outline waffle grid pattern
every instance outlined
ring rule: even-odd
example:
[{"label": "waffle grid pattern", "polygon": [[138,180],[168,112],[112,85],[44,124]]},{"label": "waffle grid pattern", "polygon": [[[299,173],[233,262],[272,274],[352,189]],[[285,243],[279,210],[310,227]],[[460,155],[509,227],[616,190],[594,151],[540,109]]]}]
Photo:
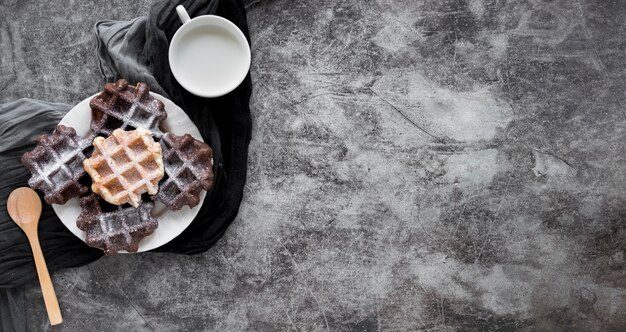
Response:
[{"label": "waffle grid pattern", "polygon": [[84,166],[92,179],[92,191],[99,194],[109,203],[117,205],[128,203],[137,208],[141,203],[141,194],[146,192],[151,195],[158,193],[158,184],[164,174],[164,170],[161,152],[161,146],[153,140],[150,132],[142,128],[132,131],[124,131],[120,129],[115,130],[109,138],[98,137],[94,139],[94,152],[90,158],[84,161]]},{"label": "waffle grid pattern", "polygon": [[163,152],[163,157],[165,168],[165,172],[168,177],[161,185],[158,193],[155,198],[163,203],[169,208],[173,210],[179,210],[185,205],[192,207],[199,203],[199,195],[202,189],[207,191],[211,188],[213,180],[212,163],[212,150],[207,144],[195,139],[190,135],[177,136],[167,132],[162,138],[160,142]]},{"label": "waffle grid pattern", "polygon": [[80,178],[85,172],[81,163],[86,158],[84,151],[91,145],[89,140],[78,136],[73,128],[59,125],[51,135],[44,135],[40,137],[34,150],[26,153],[22,156],[22,162],[31,171],[32,175],[28,182],[31,187],[41,190],[47,203],[52,204],[64,204],[69,199],[87,192],[87,187],[79,183]]},{"label": "waffle grid pattern", "polygon": [[103,92],[90,101],[90,106],[92,110],[92,116],[91,129],[95,135],[110,136],[115,129],[130,130],[140,128],[145,128],[150,130],[157,137],[161,137],[162,133],[159,128],[160,122],[167,117],[163,102],[149,95],[149,87],[144,83],[138,83],[136,87],[128,84],[126,80],[121,79],[114,83],[107,83]]},{"label": "waffle grid pattern", "polygon": [[144,202],[139,208],[125,207],[118,206],[116,210],[108,212],[103,212],[101,204],[98,198],[95,194],[81,198],[80,202],[82,210],[77,220],[77,227],[86,232],[86,242],[89,246],[102,249],[106,255],[115,255],[121,250],[125,250],[129,252],[134,252],[138,251],[139,242],[148,235],[152,234],[158,226],[157,220],[151,216],[151,211],[154,205],[152,202]]}]

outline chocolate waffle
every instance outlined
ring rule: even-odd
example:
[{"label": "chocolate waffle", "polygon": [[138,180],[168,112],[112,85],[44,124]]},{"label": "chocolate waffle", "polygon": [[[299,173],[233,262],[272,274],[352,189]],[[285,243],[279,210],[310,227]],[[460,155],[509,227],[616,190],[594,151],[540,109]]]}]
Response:
[{"label": "chocolate waffle", "polygon": [[94,150],[93,155],[82,163],[92,179],[92,191],[100,195],[109,203],[118,205],[129,203],[137,208],[141,201],[141,194],[146,192],[152,196],[158,192],[158,183],[164,175],[161,146],[153,140],[149,130],[142,128],[131,131],[116,129],[109,138],[97,137],[93,140]]},{"label": "chocolate waffle", "polygon": [[138,128],[145,128],[151,131],[156,137],[160,137],[162,133],[159,128],[160,122],[166,118],[167,114],[161,101],[153,97],[149,93],[149,88],[147,84],[139,82],[136,87],[131,85],[124,79],[120,79],[115,83],[107,83],[103,92],[96,96],[90,101],[90,105],[92,112],[91,129],[95,135],[110,136],[115,129],[130,130]]},{"label": "chocolate waffle", "polygon": [[90,145],[90,141],[77,135],[74,128],[58,125],[51,135],[43,135],[38,139],[36,147],[22,156],[21,161],[30,171],[32,175],[28,182],[30,187],[41,190],[44,194],[45,201],[50,204],[64,204],[71,198],[79,196],[88,191],[87,187],[79,183],[80,177],[86,173],[81,163],[86,158],[84,152]]},{"label": "chocolate waffle", "polygon": [[118,206],[112,211],[104,213],[102,204],[107,204],[100,201],[97,195],[92,194],[80,199],[80,203],[82,210],[77,219],[77,227],[86,232],[86,242],[89,246],[102,249],[107,256],[114,255],[119,251],[124,250],[131,252],[136,252],[140,241],[147,236],[153,233],[158,226],[157,220],[151,216],[151,211],[154,205],[152,202],[145,202],[138,207],[140,208]]},{"label": "chocolate waffle", "polygon": [[196,206],[199,202],[199,196],[202,189],[207,190],[211,188],[213,180],[212,161],[212,151],[208,144],[195,139],[190,135],[177,136],[167,132],[162,138],[160,142],[163,152],[163,157],[167,179],[161,183],[158,194],[153,198],[162,202],[169,208],[173,210],[179,210],[185,205],[192,207]]}]

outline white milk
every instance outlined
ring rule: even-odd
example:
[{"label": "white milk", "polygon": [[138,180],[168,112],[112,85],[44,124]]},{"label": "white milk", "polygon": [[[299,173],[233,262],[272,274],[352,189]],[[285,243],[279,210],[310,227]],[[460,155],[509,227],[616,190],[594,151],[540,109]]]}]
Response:
[{"label": "white milk", "polygon": [[177,45],[174,57],[169,60],[175,63],[179,77],[184,77],[185,82],[201,90],[210,91],[220,90],[225,82],[231,82],[244,75],[241,71],[248,68],[242,68],[241,63],[245,63],[248,50],[243,47],[234,36],[220,27],[204,26],[198,26],[181,37]]}]

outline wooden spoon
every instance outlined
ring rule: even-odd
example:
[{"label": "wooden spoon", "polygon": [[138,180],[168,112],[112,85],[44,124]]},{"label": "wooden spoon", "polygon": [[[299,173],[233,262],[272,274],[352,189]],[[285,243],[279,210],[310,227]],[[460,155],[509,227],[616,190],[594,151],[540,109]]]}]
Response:
[{"label": "wooden spoon", "polygon": [[63,321],[57,298],[50,277],[39,242],[38,233],[38,224],[42,209],[41,201],[35,191],[26,187],[22,187],[13,191],[8,198],[7,207],[9,215],[24,232],[29,240],[33,253],[36,267],[46,307],[51,325],[58,325]]}]

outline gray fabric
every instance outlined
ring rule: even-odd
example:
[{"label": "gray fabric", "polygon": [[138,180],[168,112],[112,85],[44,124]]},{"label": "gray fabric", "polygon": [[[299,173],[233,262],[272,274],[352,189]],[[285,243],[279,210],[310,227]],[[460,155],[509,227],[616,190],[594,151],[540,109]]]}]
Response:
[{"label": "gray fabric", "polygon": [[[20,100],[0,105],[0,157],[2,161],[6,156],[5,153],[33,143],[36,137],[42,133],[46,133],[57,125],[60,120],[70,108],[68,104],[55,103],[51,103],[30,99],[20,99]],[[28,126],[17,124],[28,123]]]},{"label": "gray fabric", "polygon": [[104,77],[107,82],[115,81],[118,77],[133,78],[137,81],[145,82],[150,86],[151,90],[167,97],[167,94],[157,82],[148,67],[146,54],[143,52],[146,41],[146,31],[147,17],[140,17],[130,21],[112,21],[108,20],[97,22],[95,26],[95,32],[97,39],[97,52],[100,69]]}]

